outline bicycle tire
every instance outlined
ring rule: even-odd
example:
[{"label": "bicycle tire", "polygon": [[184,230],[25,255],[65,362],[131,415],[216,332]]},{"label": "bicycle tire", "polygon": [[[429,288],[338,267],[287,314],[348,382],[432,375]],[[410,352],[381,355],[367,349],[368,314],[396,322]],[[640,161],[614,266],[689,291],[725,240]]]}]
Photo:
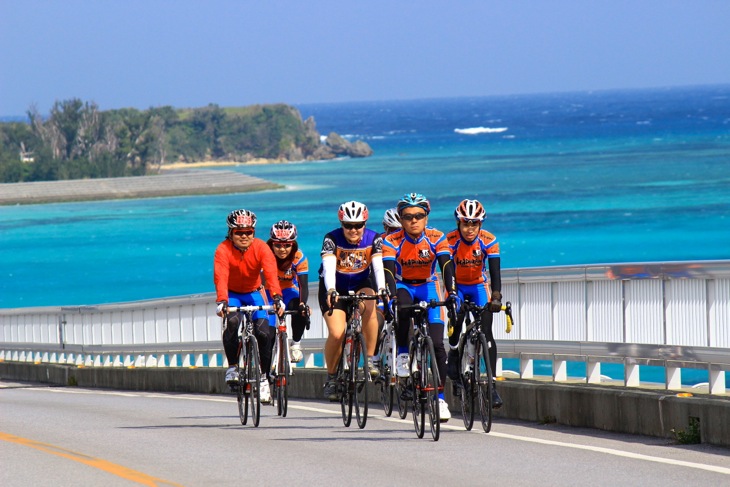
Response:
[{"label": "bicycle tire", "polygon": [[345,367],[349,358],[345,353],[344,340],[343,343],[341,358],[338,365],[336,377],[340,398],[341,411],[343,423],[345,427],[350,427],[352,416],[352,407],[353,405],[349,379],[350,375],[349,365]]},{"label": "bicycle tire", "polygon": [[246,340],[247,354],[249,359],[246,369],[246,379],[248,384],[250,384],[250,393],[251,417],[254,427],[258,427],[260,422],[261,403],[260,400],[260,381],[261,373],[258,347],[256,338],[253,336],[248,336]]},{"label": "bicycle tire", "polygon": [[476,344],[475,357],[475,372],[482,426],[486,434],[490,432],[493,418],[492,399],[494,387],[493,378],[493,372],[489,360],[489,350],[486,338],[481,332],[479,338]]},{"label": "bicycle tire", "polygon": [[394,387],[392,381],[394,370],[394,364],[392,364],[392,336],[384,330],[379,341],[379,348],[377,356],[380,357],[380,370],[381,372],[379,382],[380,394],[380,398],[386,417],[391,417],[394,405]]},{"label": "bicycle tire", "polygon": [[409,410],[408,405],[408,401],[402,398],[403,392],[403,388],[408,387],[408,385],[403,384],[401,380],[399,380],[394,388],[394,393],[397,399],[398,413],[400,419],[405,419],[407,415]]},{"label": "bicycle tire", "polygon": [[[469,431],[472,429],[474,421],[475,391],[475,384],[473,371],[473,367],[467,367],[465,363],[469,359],[466,353],[466,343],[461,347],[459,360],[460,368],[460,375],[461,383],[459,386],[459,394],[461,406],[462,417],[465,429]],[[466,336],[466,341],[470,338]]]},{"label": "bicycle tire", "polygon": [[353,339],[353,347],[351,365],[352,377],[352,387],[355,410],[358,427],[363,430],[367,422],[368,404],[368,393],[369,371],[367,363],[368,357],[364,339],[361,333],[356,333]]},{"label": "bicycle tire", "polygon": [[413,364],[416,363],[419,368],[423,365],[417,359],[417,355],[423,355],[423,353],[418,351],[419,344],[412,342],[409,351],[409,370],[411,370],[410,385],[411,383],[413,402],[413,421],[415,430],[418,438],[423,438],[425,431],[425,411],[427,407],[425,397],[422,390],[422,384],[421,382],[423,375],[419,369],[414,374]]},{"label": "bicycle tire", "polygon": [[275,394],[277,405],[277,414],[282,417],[286,417],[288,409],[288,381],[290,373],[288,359],[287,347],[288,339],[287,334],[284,332],[279,334],[277,342],[278,351],[277,362],[277,373],[274,381],[276,390]]},{"label": "bicycle tire", "polygon": [[421,388],[426,400],[426,406],[424,409],[428,412],[430,429],[434,441],[438,441],[440,434],[440,421],[439,398],[438,394],[440,383],[440,379],[438,371],[433,343],[431,337],[425,337],[423,344],[424,350],[421,357]]},{"label": "bicycle tire", "polygon": [[248,418],[248,396],[250,393],[250,389],[248,389],[245,380],[246,359],[242,353],[239,358],[239,364],[237,369],[237,373],[239,378],[237,389],[237,398],[240,423],[246,426]]}]

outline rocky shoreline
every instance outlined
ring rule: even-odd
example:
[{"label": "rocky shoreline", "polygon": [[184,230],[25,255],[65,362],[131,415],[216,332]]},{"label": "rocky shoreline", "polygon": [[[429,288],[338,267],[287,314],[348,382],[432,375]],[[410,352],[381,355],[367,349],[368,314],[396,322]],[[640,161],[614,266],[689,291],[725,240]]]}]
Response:
[{"label": "rocky shoreline", "polygon": [[194,171],[175,170],[158,175],[147,176],[75,180],[27,182],[0,184],[0,205],[17,205],[83,201],[144,198],[156,197],[238,193],[283,188],[283,186],[266,180],[232,171],[199,169]]}]

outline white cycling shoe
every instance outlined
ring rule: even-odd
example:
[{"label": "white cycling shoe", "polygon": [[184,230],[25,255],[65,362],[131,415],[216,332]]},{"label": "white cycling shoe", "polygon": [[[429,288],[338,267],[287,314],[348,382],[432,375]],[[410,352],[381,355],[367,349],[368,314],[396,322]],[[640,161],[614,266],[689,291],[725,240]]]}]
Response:
[{"label": "white cycling shoe", "polygon": [[448,422],[451,417],[451,414],[447,403],[445,400],[440,398],[439,401],[439,412],[440,422],[444,422],[442,423]]}]

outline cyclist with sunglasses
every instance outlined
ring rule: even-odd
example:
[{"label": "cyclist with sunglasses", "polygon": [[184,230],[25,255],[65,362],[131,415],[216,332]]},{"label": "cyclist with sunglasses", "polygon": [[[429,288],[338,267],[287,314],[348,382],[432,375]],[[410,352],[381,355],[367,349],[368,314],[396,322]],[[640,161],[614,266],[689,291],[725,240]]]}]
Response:
[{"label": "cyclist with sunglasses", "polygon": [[[502,308],[500,250],[496,236],[481,227],[486,215],[485,209],[479,201],[465,199],[456,208],[454,214],[458,228],[447,234],[455,270],[455,276],[459,299],[463,300],[467,295],[470,301],[479,306],[489,305],[481,315],[482,330],[490,344],[489,359],[492,371],[496,371],[497,359],[497,346],[492,332],[493,312],[499,312]],[[458,365],[459,361],[458,344],[464,317],[459,313],[451,324],[453,328],[449,330],[448,374],[452,381],[459,381]],[[492,396],[493,408],[498,410],[504,403],[494,387]],[[486,271],[490,272],[488,277]]]},{"label": "cyclist with sunglasses", "polygon": [[[320,280],[319,289],[319,305],[329,332],[325,345],[325,354],[328,376],[324,388],[324,397],[332,401],[338,400],[337,389],[334,379],[341,352],[343,338],[346,326],[346,304],[337,300],[338,294],[346,295],[351,291],[375,295],[370,274],[374,275],[375,285],[381,295],[385,296],[385,282],[382,257],[382,238],[378,233],[365,227],[368,217],[368,210],[365,205],[356,201],[349,201],[340,206],[338,212],[340,227],[327,233],[324,238],[321,252],[322,262],[319,271]],[[373,363],[378,333],[378,325],[375,309],[375,300],[363,301],[362,323],[368,357],[368,366],[372,378],[377,378],[380,372]]]},{"label": "cyclist with sunglasses", "polygon": [[[383,258],[388,289],[398,304],[407,305],[420,301],[444,300],[436,268],[438,263],[450,299],[456,300],[456,291],[450,252],[446,238],[443,232],[427,226],[431,203],[422,195],[415,192],[406,195],[398,202],[397,209],[402,229],[386,236],[383,247]],[[433,343],[440,377],[439,406],[440,418],[442,422],[448,421],[451,415],[444,397],[443,388],[446,376],[446,353],[443,341],[444,331],[443,309],[436,307],[428,310],[429,333]],[[396,374],[400,377],[409,377],[408,359],[409,311],[399,312],[396,338],[398,353],[396,360]]]},{"label": "cyclist with sunglasses", "polygon": [[[239,209],[231,212],[227,217],[228,233],[226,239],[218,245],[214,257],[214,283],[216,291],[217,313],[222,318],[227,313],[227,324],[222,337],[225,353],[229,366],[224,379],[231,385],[236,385],[238,378],[235,366],[238,362],[240,350],[240,340],[238,334],[240,319],[238,313],[228,313],[227,306],[269,305],[261,278],[262,272],[279,314],[283,314],[282,292],[277,275],[276,259],[270,249],[263,240],[255,238],[256,215],[249,210]],[[266,311],[257,311],[251,317],[255,321],[254,332],[257,338],[262,371],[270,371],[270,366],[275,330],[270,324]],[[267,373],[261,375],[260,402],[271,402]]]},{"label": "cyclist with sunglasses", "polygon": [[[282,290],[283,301],[287,310],[298,310],[299,314],[292,315],[291,323],[292,327],[291,361],[295,363],[300,362],[303,357],[300,342],[304,332],[310,325],[310,310],[307,304],[308,296],[308,259],[297,245],[297,229],[295,225],[283,219],[271,226],[270,237],[267,243],[273,252],[276,259],[279,284]],[[271,295],[267,289],[267,295]]]}]

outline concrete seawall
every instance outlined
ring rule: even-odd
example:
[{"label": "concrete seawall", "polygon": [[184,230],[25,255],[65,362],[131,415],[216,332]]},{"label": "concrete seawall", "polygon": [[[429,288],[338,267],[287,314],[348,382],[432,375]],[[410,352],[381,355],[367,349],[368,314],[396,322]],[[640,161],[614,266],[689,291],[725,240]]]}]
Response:
[{"label": "concrete seawall", "polygon": [[0,184],[0,205],[23,204],[33,204],[59,202],[119,199],[234,193],[280,188],[283,186],[265,180],[233,171],[219,170],[195,170],[174,172],[150,176],[54,181],[25,182]]},{"label": "concrete seawall", "polygon": [[[495,417],[544,423],[549,422],[616,432],[667,438],[673,438],[672,430],[687,431],[691,417],[699,420],[702,442],[730,448],[730,398],[705,396],[681,397],[669,392],[609,386],[593,386],[581,384],[568,384],[515,379],[498,382],[498,387],[506,405],[496,413]],[[13,362],[1,362],[0,367],[0,379],[92,388],[109,388],[140,391],[210,393],[227,393],[228,389],[223,380],[223,368],[141,368],[83,367]],[[321,399],[322,387],[326,373],[320,369],[296,369],[290,384],[290,398]],[[450,387],[447,382],[447,399],[453,414],[460,411],[459,403],[451,395]],[[369,395],[375,403],[378,397],[374,388]]]}]

